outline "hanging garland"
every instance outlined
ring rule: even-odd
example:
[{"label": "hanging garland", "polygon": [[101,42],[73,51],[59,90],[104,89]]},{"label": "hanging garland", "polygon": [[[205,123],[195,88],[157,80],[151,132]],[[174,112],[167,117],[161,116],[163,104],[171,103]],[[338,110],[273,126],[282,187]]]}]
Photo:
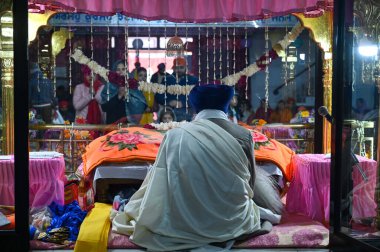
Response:
[{"label": "hanging garland", "polygon": [[293,28],[290,33],[286,34],[283,40],[279,41],[269,52],[268,57],[264,55],[259,58],[256,62],[250,65],[239,72],[228,76],[222,79],[222,83],[230,86],[235,85],[242,76],[251,76],[257,72],[261,70],[265,70],[266,65],[265,62],[270,62],[279,57],[277,52],[284,50],[289,46],[291,42],[295,40],[303,30],[305,28],[298,22]]},{"label": "hanging garland", "polygon": [[164,123],[162,122],[158,124],[152,123],[148,124],[144,126],[146,128],[150,128],[155,129],[159,131],[166,131],[172,129],[181,127],[189,122],[185,121],[179,122],[174,122],[174,121],[172,122]]},{"label": "hanging garland", "polygon": [[[239,72],[225,77],[221,81],[224,85],[234,86],[243,75],[249,77],[258,72],[265,69],[268,64],[275,59],[279,57],[278,54],[281,50],[285,50],[290,44],[293,41],[297,38],[304,28],[299,22],[293,28],[290,33],[287,33],[284,38],[275,45],[266,55],[262,55],[256,62],[250,65]],[[151,92],[160,94],[164,94],[166,90],[166,92],[173,95],[188,95],[192,88],[196,85],[188,85],[184,86],[178,85],[166,85],[155,83],[151,83],[140,81],[139,84],[138,89],[142,91]],[[73,54],[71,56],[75,61],[81,64],[87,65],[94,73],[102,77],[104,80],[109,81],[108,78],[110,71],[104,67],[101,66],[96,62],[86,57],[80,49],[75,49]]]}]

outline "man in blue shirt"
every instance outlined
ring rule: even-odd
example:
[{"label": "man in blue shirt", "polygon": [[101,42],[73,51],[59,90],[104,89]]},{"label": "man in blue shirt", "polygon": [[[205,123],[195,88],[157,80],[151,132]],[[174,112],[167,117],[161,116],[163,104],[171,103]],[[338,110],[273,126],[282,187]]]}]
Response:
[{"label": "man in blue shirt", "polygon": [[[174,59],[173,64],[173,74],[169,76],[166,76],[166,81],[166,85],[175,85],[177,84],[182,86],[189,85],[198,85],[198,78],[194,76],[187,74],[186,63],[185,58],[179,57]],[[166,105],[172,108],[175,114],[178,122],[184,120],[191,121],[193,114],[192,110],[189,103],[187,101],[187,95],[180,95],[166,94]],[[163,106],[165,105],[165,94],[157,94],[155,98],[158,103]],[[165,80],[164,79],[162,84],[165,84]]]},{"label": "man in blue shirt", "polygon": [[44,75],[41,71],[37,63],[32,63],[30,68],[29,91],[29,98],[30,108],[36,109],[38,115],[40,115],[45,123],[50,124],[52,121],[52,115],[54,110],[57,106],[57,100],[54,94],[54,90],[52,82],[47,78]]}]

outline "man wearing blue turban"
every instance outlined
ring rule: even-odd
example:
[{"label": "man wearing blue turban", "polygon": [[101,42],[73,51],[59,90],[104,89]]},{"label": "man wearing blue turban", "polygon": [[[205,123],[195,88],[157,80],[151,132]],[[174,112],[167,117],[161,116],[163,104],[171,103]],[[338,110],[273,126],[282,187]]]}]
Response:
[{"label": "man wearing blue turban", "polygon": [[259,206],[255,201],[253,190],[257,187],[267,187],[266,194],[277,193],[268,179],[256,184],[260,174],[255,172],[255,165],[253,157],[253,145],[251,132],[229,121],[227,114],[228,105],[234,94],[234,88],[223,85],[205,85],[193,87],[188,99],[197,114],[193,121],[182,126],[168,131],[161,145],[156,161],[148,174],[139,190],[134,194],[122,212],[117,213],[113,220],[113,230],[117,232],[131,235],[130,239],[135,243],[150,250],[163,251],[183,250],[192,248],[203,247],[208,251],[212,251],[212,245],[224,243],[231,245],[234,240],[269,232],[272,223],[278,223],[280,219],[281,203],[279,199],[271,205]]}]

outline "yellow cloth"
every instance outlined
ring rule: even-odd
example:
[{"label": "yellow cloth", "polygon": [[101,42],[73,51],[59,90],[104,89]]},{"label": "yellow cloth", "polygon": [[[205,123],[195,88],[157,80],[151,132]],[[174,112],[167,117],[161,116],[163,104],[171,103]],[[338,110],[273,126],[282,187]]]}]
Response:
[{"label": "yellow cloth", "polygon": [[95,203],[95,207],[88,214],[81,225],[79,233],[78,238],[75,245],[74,252],[100,252],[107,251],[108,236],[110,229],[111,223],[109,217],[112,206],[108,204],[100,203]]},{"label": "yellow cloth", "polygon": [[[144,112],[140,121],[140,125],[142,125],[149,124],[153,122],[153,112]],[[154,94],[151,92],[143,92],[144,95],[147,103],[148,108],[152,109],[154,104]]]}]

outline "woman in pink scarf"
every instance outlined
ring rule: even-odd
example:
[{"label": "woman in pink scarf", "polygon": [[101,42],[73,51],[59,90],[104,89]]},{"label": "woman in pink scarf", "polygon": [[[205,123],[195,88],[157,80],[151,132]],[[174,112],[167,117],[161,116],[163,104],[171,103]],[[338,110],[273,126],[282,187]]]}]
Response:
[{"label": "woman in pink scarf", "polygon": [[73,104],[76,111],[76,118],[80,117],[86,119],[86,123],[91,124],[102,124],[104,121],[105,115],[102,111],[100,106],[101,100],[101,92],[104,86],[99,79],[97,75],[94,76],[95,80],[93,82],[94,97],[92,97],[91,92],[91,87],[92,77],[91,70],[86,66],[82,66],[81,70],[83,74],[84,83],[78,84],[75,88],[73,96]]}]

